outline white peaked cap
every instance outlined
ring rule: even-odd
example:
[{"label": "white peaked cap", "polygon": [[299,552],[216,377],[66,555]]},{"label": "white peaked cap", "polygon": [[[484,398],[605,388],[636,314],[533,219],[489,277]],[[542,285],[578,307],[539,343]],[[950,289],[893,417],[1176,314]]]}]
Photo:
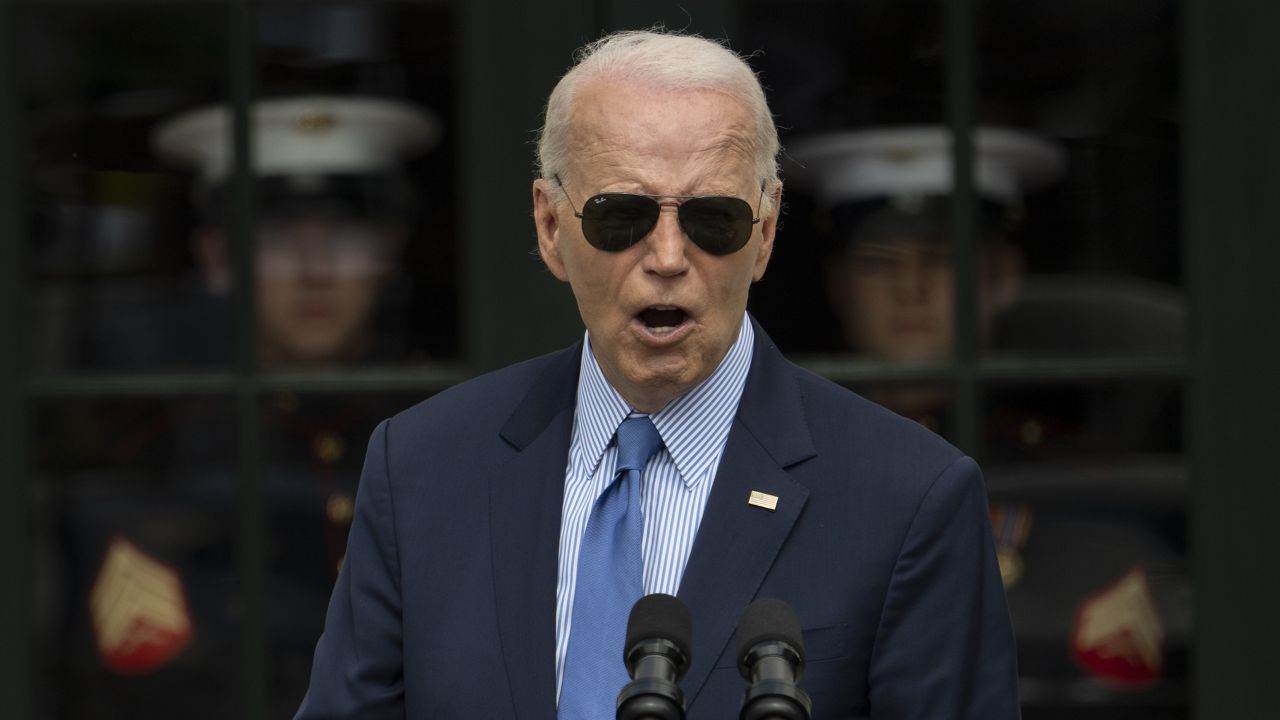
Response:
[{"label": "white peaked cap", "polygon": [[[373,173],[392,169],[413,153],[424,151],[438,140],[441,131],[434,115],[426,110],[391,98],[312,96],[263,100],[252,104],[253,165],[256,175],[304,175]],[[159,124],[152,136],[153,147],[164,157],[198,166],[203,182],[213,185],[226,179],[231,171],[233,153],[230,110],[225,104],[192,110]]]},{"label": "white peaked cap", "polygon": [[[946,128],[934,126],[907,126],[825,134],[796,140],[787,153],[805,168],[796,179],[815,188],[820,198],[828,204],[876,198],[949,194],[953,187],[951,132]],[[1049,184],[1061,176],[1066,167],[1066,155],[1061,147],[1043,138],[1013,129],[983,127],[976,130],[974,148],[974,186],[979,197],[1015,205],[1025,193]]]}]

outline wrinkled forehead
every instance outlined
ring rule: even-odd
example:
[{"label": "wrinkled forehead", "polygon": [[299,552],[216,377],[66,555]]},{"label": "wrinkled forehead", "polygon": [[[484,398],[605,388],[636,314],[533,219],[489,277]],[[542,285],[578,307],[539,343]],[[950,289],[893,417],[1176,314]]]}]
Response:
[{"label": "wrinkled forehead", "polygon": [[665,186],[680,177],[692,185],[705,184],[713,179],[726,187],[755,182],[755,161],[758,145],[750,112],[740,100],[726,93],[709,89],[669,90],[633,83],[610,83],[594,81],[578,90],[570,116],[570,168],[577,180],[631,180],[641,183],[652,182],[664,185],[662,192],[676,192],[678,188]]}]

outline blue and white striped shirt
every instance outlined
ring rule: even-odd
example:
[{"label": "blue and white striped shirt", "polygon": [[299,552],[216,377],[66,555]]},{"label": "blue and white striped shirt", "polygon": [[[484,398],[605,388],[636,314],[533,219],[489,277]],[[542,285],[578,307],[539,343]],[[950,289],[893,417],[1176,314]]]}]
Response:
[{"label": "blue and white striped shirt", "polygon": [[[664,445],[651,459],[642,474],[643,544],[643,592],[676,594],[714,480],[751,363],[754,333],[745,312],[738,337],[714,372],[696,387],[651,416]],[[614,478],[617,455],[616,444],[612,443],[617,426],[632,413],[630,406],[606,380],[593,355],[588,335],[582,356],[572,439],[567,465],[558,562],[556,634],[557,700],[562,685],[564,660],[569,641],[580,545],[593,503]]]}]

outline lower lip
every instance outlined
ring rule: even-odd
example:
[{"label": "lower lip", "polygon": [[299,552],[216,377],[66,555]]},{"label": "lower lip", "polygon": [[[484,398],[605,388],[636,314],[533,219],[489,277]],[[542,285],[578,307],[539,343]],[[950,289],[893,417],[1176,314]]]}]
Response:
[{"label": "lower lip", "polygon": [[894,323],[893,328],[895,332],[904,333],[925,333],[934,331],[933,323],[925,322],[915,322],[907,321]]},{"label": "lower lip", "polygon": [[660,348],[668,347],[677,344],[687,337],[694,330],[694,323],[687,315],[685,319],[680,325],[674,327],[668,332],[657,333],[638,318],[633,318],[631,322],[632,329],[644,344],[651,347]]},{"label": "lower lip", "polygon": [[325,307],[316,307],[303,307],[298,309],[297,316],[300,321],[317,321],[330,319],[333,315],[332,309]]}]

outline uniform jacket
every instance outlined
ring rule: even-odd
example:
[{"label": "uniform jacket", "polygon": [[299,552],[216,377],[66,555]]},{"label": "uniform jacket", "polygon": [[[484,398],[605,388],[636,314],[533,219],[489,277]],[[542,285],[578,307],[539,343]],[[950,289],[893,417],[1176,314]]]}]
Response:
[{"label": "uniform jacket", "polygon": [[[995,558],[981,474],[973,461],[925,429],[789,363],[758,326],[751,369],[678,595],[690,607],[694,629],[691,666],[682,682],[691,720],[736,718],[746,685],[736,670],[734,627],[743,608],[758,596],[783,599],[795,608],[803,630],[808,660],[800,684],[813,698],[813,718],[1017,718],[1015,642]],[[510,718],[555,719],[554,630],[559,527],[582,344],[457,385],[378,425],[369,444],[346,557],[316,651],[310,687],[297,718]],[[775,512],[747,504],[752,490],[778,497]]]}]

